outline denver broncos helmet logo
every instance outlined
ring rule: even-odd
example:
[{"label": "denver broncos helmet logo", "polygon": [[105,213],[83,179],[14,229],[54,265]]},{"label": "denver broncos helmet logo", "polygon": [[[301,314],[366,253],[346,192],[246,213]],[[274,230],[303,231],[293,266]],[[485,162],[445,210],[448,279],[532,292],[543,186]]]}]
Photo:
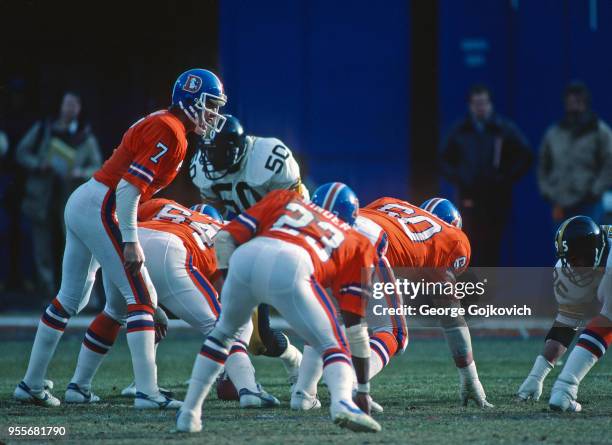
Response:
[{"label": "denver broncos helmet logo", "polygon": [[183,90],[184,90],[190,93],[197,93],[200,89],[202,86],[203,82],[202,78],[192,74],[190,74],[187,78],[183,86]]}]

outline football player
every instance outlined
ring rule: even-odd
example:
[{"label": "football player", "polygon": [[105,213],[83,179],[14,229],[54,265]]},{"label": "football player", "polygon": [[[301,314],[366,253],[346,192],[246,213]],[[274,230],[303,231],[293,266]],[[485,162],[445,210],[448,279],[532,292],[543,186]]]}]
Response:
[{"label": "football player", "polygon": [[[214,139],[200,138],[198,151],[191,161],[190,172],[193,182],[199,189],[204,201],[215,206],[229,220],[259,201],[272,190],[285,189],[297,190],[305,198],[309,197],[308,191],[301,182],[299,167],[290,150],[283,142],[275,138],[265,138],[247,135],[238,119],[230,115],[224,115],[226,121],[222,130]],[[287,336],[279,330],[270,328],[269,309],[263,304],[254,314],[254,330],[248,349],[254,354],[280,358],[289,374],[290,383],[295,383],[301,360],[301,352],[291,344]]]},{"label": "football player", "polygon": [[[217,219],[207,215],[215,215],[216,211],[198,205],[194,211],[168,199],[152,199],[140,206],[138,214],[138,235],[147,260],[147,267],[158,295],[158,302],[206,336],[210,333],[219,315],[220,309],[217,293],[212,283],[222,280],[216,266],[216,261],[212,239],[223,224],[219,214]],[[115,340],[120,326],[124,323],[126,306],[122,298],[114,292],[107,295],[107,301],[104,311],[94,319],[84,338],[75,373],[66,391],[65,400],[72,403],[90,403],[100,401],[90,390],[92,380],[96,371]],[[255,380],[254,369],[247,355],[246,346],[253,328],[250,323],[243,332],[241,337],[233,344],[225,366],[226,371],[236,384],[241,408],[271,407],[280,405],[278,400],[263,390]]]},{"label": "football player", "polygon": [[612,342],[612,280],[609,272],[612,265],[610,244],[612,236],[612,226],[598,226],[592,219],[585,216],[576,216],[566,220],[560,225],[555,238],[555,247],[558,260],[554,270],[554,292],[559,306],[556,318],[546,337],[544,348],[537,358],[531,371],[519,389],[518,396],[524,400],[530,399],[538,400],[542,392],[543,381],[559,359],[564,355],[579,329],[586,325],[552,389],[549,405],[554,410],[577,412],[582,410],[581,404],[576,401],[579,384],[591,368],[603,355]]},{"label": "football player", "polygon": [[79,187],[70,197],[65,208],[66,240],[62,272],[62,282],[58,295],[43,314],[34,342],[26,375],[14,391],[14,397],[19,400],[46,406],[58,406],[60,401],[43,388],[43,381],[49,364],[70,317],[76,314],[87,304],[97,269],[102,266],[112,292],[118,292],[126,300],[128,341],[138,393],[133,405],[138,408],[178,408],[181,402],[169,399],[160,393],[157,385],[154,352],[154,324],[153,315],[157,306],[157,296],[144,263],[145,259],[138,238],[136,227],[138,202],[146,200],[173,180],[180,168],[186,154],[188,132],[195,132],[210,138],[221,129],[224,119],[217,111],[227,102],[222,83],[212,72],[202,69],[191,69],[180,75],[174,85],[170,108],[150,114],[132,125],[113,154],[88,182]]},{"label": "football player", "polygon": [[[469,265],[470,247],[467,237],[461,230],[461,217],[451,201],[435,197],[422,204],[421,208],[394,198],[380,198],[360,210],[356,228],[375,245],[378,256],[378,279],[385,282],[395,282],[392,268],[407,268],[427,272],[427,279],[439,281],[455,280]],[[404,317],[393,315],[375,315],[373,306],[381,304],[387,308],[400,308],[403,303],[401,296],[397,292],[380,300],[370,299],[367,315],[368,324],[372,329],[370,340],[371,353],[370,379],[380,372],[389,362],[392,357],[403,352],[407,346],[408,334]],[[463,317],[442,317],[440,322],[459,373],[460,381],[460,395],[463,406],[472,398],[480,407],[491,407],[480,383],[472,353],[470,333]],[[292,398],[292,409],[308,409],[317,408],[321,405],[312,396],[312,391],[316,392],[317,368],[309,363],[310,351],[305,347],[303,364]],[[333,189],[326,194],[313,195],[313,201],[326,209],[333,200]],[[457,299],[434,303],[449,305],[459,305]],[[382,411],[382,407],[373,402],[372,406],[377,411]]]},{"label": "football player", "polygon": [[[218,233],[215,240],[219,268],[230,267],[222,292],[223,309],[218,323],[204,343],[195,363],[184,405],[177,415],[177,431],[197,432],[201,430],[201,406],[228,354],[228,347],[248,322],[255,305],[264,302],[276,308],[293,329],[321,355],[323,360],[323,376],[331,395],[331,415],[335,424],[357,431],[380,431],[380,425],[369,416],[369,353],[367,328],[361,324],[370,290],[370,279],[375,253],[368,240],[352,228],[358,208],[357,198],[347,186],[343,185],[336,199],[335,209],[343,220],[304,199],[297,192],[284,190],[271,192],[257,204],[241,214]],[[346,328],[346,338],[338,322],[334,305],[325,291],[326,286],[332,288],[339,305]],[[358,391],[354,402],[352,398],[353,364],[358,380]]]}]

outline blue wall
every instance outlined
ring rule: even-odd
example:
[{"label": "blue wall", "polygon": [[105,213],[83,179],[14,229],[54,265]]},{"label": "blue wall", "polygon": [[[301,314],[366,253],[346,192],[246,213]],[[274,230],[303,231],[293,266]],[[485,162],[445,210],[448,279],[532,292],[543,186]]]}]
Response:
[{"label": "blue wall", "polygon": [[[612,63],[612,58],[606,56],[612,37],[612,2],[601,0],[462,0],[440,0],[439,23],[440,36],[439,50],[440,124],[443,131],[447,131],[454,120],[465,113],[465,94],[470,85],[477,82],[485,82],[492,88],[496,109],[515,121],[524,132],[537,153],[544,132],[549,125],[562,116],[563,110],[561,97],[564,86],[569,80],[580,78],[592,88],[594,109],[606,120],[612,116],[612,95],[608,94]],[[550,216],[550,206],[539,197],[534,169],[516,186],[512,220],[506,238],[505,264],[545,265],[553,261],[552,234],[554,229]],[[448,191],[448,184],[443,184],[443,190]]]},{"label": "blue wall", "polygon": [[316,184],[340,179],[354,188],[363,203],[383,195],[405,196],[408,188],[409,164],[408,94],[409,76],[409,19],[408,2],[399,0],[384,1],[384,7],[366,0],[333,2],[318,0],[248,2],[235,0],[220,3],[220,71],[229,97],[228,110],[240,118],[250,134],[279,137],[294,151],[307,157],[309,175]]}]

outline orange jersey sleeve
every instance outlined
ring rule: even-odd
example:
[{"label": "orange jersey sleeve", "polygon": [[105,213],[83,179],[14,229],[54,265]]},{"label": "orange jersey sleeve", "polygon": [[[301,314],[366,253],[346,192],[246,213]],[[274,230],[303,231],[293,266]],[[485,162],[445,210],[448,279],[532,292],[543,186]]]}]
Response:
[{"label": "orange jersey sleeve", "polygon": [[432,214],[412,204],[398,199],[385,197],[372,202],[359,212],[364,216],[371,219],[381,226],[388,236],[387,258],[393,267],[450,269],[458,275],[465,270],[469,264],[470,256],[470,247],[466,234],[459,229],[443,221]]},{"label": "orange jersey sleeve", "polygon": [[347,234],[342,245],[338,248],[333,257],[336,271],[332,278],[331,287],[341,310],[363,317],[370,297],[372,275],[376,256],[376,252],[369,240],[362,235],[353,230]]},{"label": "orange jersey sleeve", "polygon": [[114,189],[120,180],[124,179],[140,190],[142,202],[169,184],[175,177],[185,157],[187,148],[186,133],[184,126],[178,118],[167,111],[159,111],[148,116],[134,124],[124,135],[120,144],[115,150],[112,155],[94,175],[95,179]]}]

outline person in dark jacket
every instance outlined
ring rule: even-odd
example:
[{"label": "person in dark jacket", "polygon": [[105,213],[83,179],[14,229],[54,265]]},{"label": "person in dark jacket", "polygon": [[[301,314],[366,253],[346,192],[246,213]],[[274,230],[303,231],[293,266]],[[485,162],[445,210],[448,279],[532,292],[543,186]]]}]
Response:
[{"label": "person in dark jacket", "polygon": [[533,154],[526,139],[514,123],[494,112],[491,93],[487,86],[475,85],[470,90],[468,96],[468,114],[453,127],[445,141],[442,149],[441,170],[445,178],[457,187],[458,195],[458,202],[463,219],[464,229],[470,239],[472,246],[472,266],[498,266],[500,261],[500,251],[502,235],[510,217],[513,185],[527,172],[533,161]]}]

